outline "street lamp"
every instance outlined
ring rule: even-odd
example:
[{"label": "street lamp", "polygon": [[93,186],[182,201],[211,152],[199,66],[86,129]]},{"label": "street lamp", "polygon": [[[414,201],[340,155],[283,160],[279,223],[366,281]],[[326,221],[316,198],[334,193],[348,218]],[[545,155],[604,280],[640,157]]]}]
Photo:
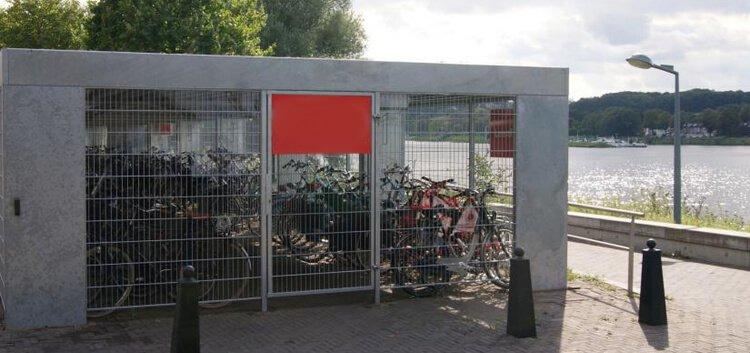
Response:
[{"label": "street lamp", "polygon": [[632,66],[643,69],[648,69],[653,68],[673,74],[675,79],[674,127],[674,197],[673,201],[674,217],[674,222],[680,225],[681,221],[681,134],[680,109],[679,73],[675,71],[673,65],[662,65],[654,64],[648,56],[640,54],[636,54],[625,60]]}]

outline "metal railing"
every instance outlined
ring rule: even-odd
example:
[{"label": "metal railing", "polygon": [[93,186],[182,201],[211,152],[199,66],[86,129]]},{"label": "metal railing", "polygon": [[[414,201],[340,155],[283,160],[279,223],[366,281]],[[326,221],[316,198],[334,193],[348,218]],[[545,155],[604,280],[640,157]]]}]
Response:
[{"label": "metal railing", "polygon": [[[573,202],[569,202],[568,207],[575,207],[583,209],[609,213],[613,215],[625,216],[630,218],[629,234],[628,259],[628,280],[627,289],[629,297],[633,297],[634,261],[635,233],[635,219],[645,217],[645,213],[635,211],[619,209]],[[625,250],[626,247],[614,244],[601,242],[608,246],[619,249]],[[503,197],[513,197],[513,194],[505,193],[499,193],[497,194]],[[502,204],[494,204],[495,207],[502,207]],[[586,237],[576,236],[580,238],[591,239]],[[508,207],[512,207],[510,204]]]},{"label": "metal railing", "polygon": [[633,297],[634,259],[635,233],[635,217],[641,218],[645,216],[645,214],[641,212],[605,207],[571,202],[569,201],[568,206],[597,211],[610,213],[615,215],[626,216],[630,218],[629,235],[628,258],[628,280],[627,289],[629,297]]}]

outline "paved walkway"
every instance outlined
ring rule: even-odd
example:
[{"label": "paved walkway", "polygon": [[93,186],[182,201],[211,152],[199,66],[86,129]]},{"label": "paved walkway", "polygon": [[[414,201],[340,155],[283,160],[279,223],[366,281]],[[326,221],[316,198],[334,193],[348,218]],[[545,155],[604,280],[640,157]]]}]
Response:
[{"label": "paved walkway", "polygon": [[[665,291],[668,296],[686,305],[690,305],[700,309],[711,303],[726,302],[729,310],[740,310],[750,316],[750,270],[725,267],[696,262],[663,257],[662,261],[665,284]],[[627,286],[627,251],[573,242],[569,242],[568,261],[568,267],[578,272],[597,276],[610,283],[623,288]],[[635,252],[634,290],[639,291],[640,285],[641,253]]]},{"label": "paved walkway", "polygon": [[[367,296],[337,296],[318,299],[314,306],[306,306],[298,302],[276,303],[269,313],[260,313],[256,309],[239,307],[224,313],[206,312],[201,319],[201,336],[203,352],[486,352],[506,351],[511,352],[636,352],[657,350],[687,352],[750,352],[750,313],[744,300],[733,300],[732,287],[740,296],[747,292],[746,272],[678,261],[677,265],[665,265],[668,294],[675,299],[668,301],[669,326],[660,327],[641,326],[637,323],[636,302],[628,299],[622,290],[611,291],[585,282],[570,283],[581,288],[576,290],[537,293],[535,297],[539,339],[518,339],[505,335],[506,295],[490,286],[470,286],[454,289],[437,298],[417,299],[390,295],[382,305],[371,305]],[[152,311],[138,314],[127,313],[78,328],[69,328],[0,332],[0,352],[168,352],[171,324],[170,311]],[[609,253],[607,249],[571,243],[570,252],[571,266],[580,273],[589,268],[593,272],[604,269],[616,280],[617,262],[624,252]],[[692,291],[689,284],[671,285],[675,266],[698,272],[682,275],[698,284]],[[713,279],[699,279],[713,270]],[[721,289],[705,290],[717,284]],[[698,298],[705,306],[689,298]]]}]

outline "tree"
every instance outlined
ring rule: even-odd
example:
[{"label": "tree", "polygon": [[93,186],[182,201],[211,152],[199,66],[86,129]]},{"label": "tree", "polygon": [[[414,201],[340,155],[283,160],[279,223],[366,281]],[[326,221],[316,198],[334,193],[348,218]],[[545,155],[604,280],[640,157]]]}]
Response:
[{"label": "tree", "polygon": [[278,56],[352,58],[360,56],[364,50],[366,38],[361,19],[352,10],[350,0],[263,0],[263,4],[268,16],[267,24],[261,35],[263,46],[274,46],[274,54]]},{"label": "tree", "polygon": [[671,114],[663,110],[659,109],[650,109],[643,112],[643,127],[653,129],[667,129],[671,124]]},{"label": "tree", "polygon": [[589,113],[584,119],[584,123],[589,124],[591,130],[596,134],[600,136],[607,136],[611,135],[624,136],[637,136],[641,134],[641,121],[640,114],[633,109],[620,107],[612,107],[600,112]]},{"label": "tree", "polygon": [[12,0],[9,7],[5,9],[0,9],[0,47],[31,48],[62,49],[81,49],[85,47],[86,37],[86,29],[85,25],[87,17],[86,11],[79,4],[76,0]]},{"label": "tree", "polygon": [[89,28],[90,35],[89,48],[97,50],[179,53],[250,55],[268,55],[271,51],[260,46],[260,33],[266,21],[266,16],[256,0],[102,0],[91,5],[92,16]]}]

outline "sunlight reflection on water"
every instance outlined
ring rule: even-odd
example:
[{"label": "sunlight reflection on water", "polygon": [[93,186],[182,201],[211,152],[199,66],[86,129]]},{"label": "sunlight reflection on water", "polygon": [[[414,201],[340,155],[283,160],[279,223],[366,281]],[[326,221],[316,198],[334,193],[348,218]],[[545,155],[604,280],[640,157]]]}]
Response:
[{"label": "sunlight reflection on water", "polygon": [[[640,195],[642,190],[653,191],[660,188],[671,193],[673,170],[673,146],[650,146],[646,148],[617,148],[609,149],[587,148],[569,148],[569,195],[574,199],[581,199],[594,201],[607,199],[615,196],[626,201]],[[705,198],[705,205],[713,209],[721,209],[741,216],[750,221],[750,146],[684,146],[682,150],[683,168],[683,195],[688,203],[696,203]]]},{"label": "sunlight reflection on water", "polygon": [[[662,191],[672,193],[673,146],[650,146],[646,148],[569,148],[569,194],[571,200],[582,200],[595,203],[615,197],[626,200],[641,196],[643,192]],[[741,216],[750,222],[750,146],[683,146],[682,152],[683,166],[683,197],[689,203],[694,204],[703,200],[705,205],[715,211],[723,210]],[[467,163],[468,159],[468,143],[425,142],[407,141],[406,159],[416,170],[435,179],[456,178],[459,183],[465,182],[468,177]],[[508,160],[493,159],[498,166],[512,168],[512,162]],[[488,144],[476,144],[477,153],[487,155]]]}]

